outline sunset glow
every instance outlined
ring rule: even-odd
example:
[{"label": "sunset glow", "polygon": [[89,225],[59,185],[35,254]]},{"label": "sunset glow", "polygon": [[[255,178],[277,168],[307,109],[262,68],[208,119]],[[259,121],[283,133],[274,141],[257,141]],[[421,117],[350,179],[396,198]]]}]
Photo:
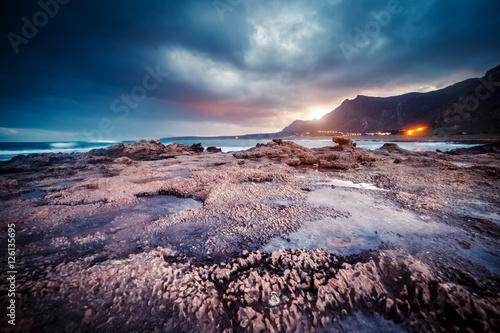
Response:
[{"label": "sunset glow", "polygon": [[314,107],[316,108],[312,108],[308,111],[310,111],[310,114],[313,119],[319,119],[329,112],[330,112],[330,110]]}]

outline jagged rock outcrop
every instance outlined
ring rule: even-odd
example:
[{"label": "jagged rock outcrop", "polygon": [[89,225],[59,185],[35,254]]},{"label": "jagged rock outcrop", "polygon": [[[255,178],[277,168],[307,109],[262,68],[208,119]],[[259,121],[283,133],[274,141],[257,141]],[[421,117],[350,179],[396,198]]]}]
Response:
[{"label": "jagged rock outcrop", "polygon": [[174,143],[167,145],[164,149],[162,153],[162,157],[167,158],[173,158],[177,156],[186,155],[190,155],[192,151],[191,147],[187,145],[184,145],[178,142],[174,142]]},{"label": "jagged rock outcrop", "polygon": [[149,141],[143,140],[138,141],[140,142],[128,143],[122,143],[115,145],[102,149],[94,149],[87,153],[88,156],[104,156],[114,158],[123,157],[127,157],[133,160],[157,159],[161,158],[160,155],[163,151],[165,147],[159,140],[153,140]]},{"label": "jagged rock outcrop", "polygon": [[446,154],[457,155],[467,155],[484,154],[489,153],[496,154],[500,154],[500,143],[491,143],[493,144],[488,144],[480,145],[468,148],[461,148],[455,149],[445,152]]},{"label": "jagged rock outcrop", "polygon": [[218,148],[214,146],[210,146],[208,147],[207,147],[206,151],[210,153],[218,153],[222,152],[221,148]]},{"label": "jagged rock outcrop", "polygon": [[397,144],[393,143],[384,143],[384,145],[380,148],[376,150],[379,151],[383,151],[393,153],[407,153],[408,151],[399,147]]},{"label": "jagged rock outcrop", "polygon": [[310,149],[309,149],[290,141],[284,141],[280,139],[276,139],[266,144],[257,144],[255,147],[245,151],[237,152],[233,154],[236,158],[242,159],[255,158],[261,158],[263,157],[270,158],[291,159],[298,158],[302,164],[314,164],[315,159]]},{"label": "jagged rock outcrop", "polygon": [[340,146],[351,147],[355,147],[355,145],[351,139],[343,137],[333,137],[332,140],[333,142],[338,144]]},{"label": "jagged rock outcrop", "polygon": [[196,143],[194,144],[190,147],[192,151],[198,153],[202,153],[204,151],[204,147],[202,147],[201,143]]}]

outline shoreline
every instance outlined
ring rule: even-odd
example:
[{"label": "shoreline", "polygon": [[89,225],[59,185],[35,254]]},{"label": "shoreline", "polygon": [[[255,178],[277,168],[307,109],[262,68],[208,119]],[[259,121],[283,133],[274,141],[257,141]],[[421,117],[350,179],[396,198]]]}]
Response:
[{"label": "shoreline", "polygon": [[[375,141],[379,142],[383,141],[392,142],[445,142],[452,143],[475,144],[481,144],[496,143],[500,142],[500,135],[456,135],[444,137],[430,136],[420,136],[416,135],[412,136],[405,135],[369,136],[352,136],[346,135],[342,137],[346,137],[354,141]],[[283,137],[283,139],[293,139],[297,140],[301,139],[306,140],[323,140],[327,139],[331,140],[334,135],[330,136],[299,136]]]},{"label": "shoreline", "polygon": [[[433,143],[465,144],[472,145],[476,145],[496,143],[500,142],[500,137],[494,136],[472,136],[467,139],[462,136],[457,136],[450,139],[444,140],[438,137],[411,136],[403,135],[391,135],[389,136],[343,136],[358,142],[376,142]],[[23,144],[34,144],[32,143],[7,143],[16,145],[17,149],[0,150],[0,162],[8,161],[12,158],[21,155],[52,153],[64,153],[68,154],[75,153],[86,153],[93,149],[100,149],[109,147],[116,143],[112,143],[102,146],[95,146],[100,143],[73,141],[75,142],[53,143],[55,142],[39,143],[34,143],[38,145],[45,144],[59,145],[54,148],[48,149],[42,149],[39,147],[25,148],[26,151],[20,150]],[[198,142],[197,141],[203,142],[205,146],[209,146],[213,144],[220,145],[226,140],[234,142],[257,141],[268,142],[272,139],[231,139],[226,137],[221,139],[194,139],[192,138],[186,141]],[[297,141],[305,140],[306,141],[326,141],[331,142],[333,136],[291,136],[289,137],[283,137],[284,140]],[[123,141],[123,144],[134,143],[130,141]],[[242,148],[237,150],[245,149],[248,147],[235,147],[233,148]],[[78,144],[83,145],[81,148]]]}]

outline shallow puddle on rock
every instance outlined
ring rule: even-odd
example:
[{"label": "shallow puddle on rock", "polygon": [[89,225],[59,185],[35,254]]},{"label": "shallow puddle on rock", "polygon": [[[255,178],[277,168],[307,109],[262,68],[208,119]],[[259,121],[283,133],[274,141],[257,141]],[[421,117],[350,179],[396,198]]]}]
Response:
[{"label": "shallow puddle on rock", "polygon": [[[46,242],[59,237],[65,237],[72,241],[78,238],[84,238],[93,237],[98,233],[104,235],[102,241],[106,244],[117,244],[118,250],[126,245],[119,245],[118,242],[123,241],[129,242],[138,239],[141,235],[144,229],[145,225],[160,216],[173,214],[190,209],[197,209],[202,207],[202,203],[193,199],[180,198],[173,196],[154,196],[156,197],[144,198],[139,202],[130,206],[122,207],[91,215],[85,216],[63,224],[53,229],[49,232],[39,233],[37,237],[36,241],[41,242]],[[20,240],[26,242],[34,241],[34,239],[28,238]]]},{"label": "shallow puddle on rock", "polygon": [[408,332],[403,326],[396,324],[391,320],[387,320],[380,316],[376,317],[369,316],[357,311],[355,315],[344,318],[338,318],[337,322],[331,324],[324,328],[318,327],[317,330],[318,333],[343,333],[347,332],[352,333],[384,333],[391,332],[395,333],[404,332]]},{"label": "shallow puddle on rock", "polygon": [[[116,208],[85,216],[69,221],[54,228],[34,235],[27,235],[20,238],[18,242],[26,247],[36,248],[36,255],[41,255],[45,257],[46,263],[34,261],[28,266],[32,268],[45,265],[49,261],[54,265],[89,257],[92,265],[109,259],[124,258],[133,253],[141,252],[144,244],[141,240],[147,225],[152,221],[163,215],[173,214],[190,209],[196,209],[202,207],[202,203],[192,199],[180,198],[173,196],[154,196],[156,197],[141,198],[139,202],[129,206]],[[170,235],[173,243],[181,249],[189,249],[200,240],[196,229],[188,228],[184,230],[179,230],[179,235]]]},{"label": "shallow puddle on rock", "polygon": [[22,198],[41,198],[44,193],[41,189],[40,187],[35,187],[33,192],[28,193],[24,193],[19,196]]},{"label": "shallow puddle on rock", "polygon": [[[137,225],[146,220],[151,220],[159,216],[169,215],[190,209],[197,209],[203,206],[203,203],[189,198],[180,198],[173,196],[160,196],[148,197],[144,198],[138,203],[128,206],[115,209],[99,214],[95,214],[82,221],[73,224],[78,230],[91,229],[114,222],[116,228],[121,228],[118,218],[122,216],[121,220],[128,221],[128,216],[133,216],[140,214],[143,216],[142,221],[137,221]],[[129,227],[129,223],[124,222],[125,226],[123,227]]]},{"label": "shallow puddle on rock", "polygon": [[487,212],[475,210],[470,210],[465,213],[466,216],[479,219],[488,219],[496,223],[496,224],[500,224],[500,214],[495,212]]},{"label": "shallow puddle on rock", "polygon": [[374,191],[361,191],[357,189],[335,187],[337,188],[324,188],[308,193],[307,202],[314,207],[329,207],[341,212],[348,213],[349,217],[330,218],[304,222],[300,229],[288,235],[289,241],[279,237],[273,239],[260,249],[269,253],[274,250],[295,248],[309,250],[320,248],[338,255],[348,255],[358,253],[364,250],[376,249],[382,246],[395,246],[407,249],[410,253],[432,251],[441,255],[453,257],[457,255],[482,265],[494,272],[500,271],[500,255],[499,250],[480,244],[475,244],[473,250],[464,250],[459,241],[468,238],[468,233],[462,229],[451,227],[443,223],[433,222],[410,211],[400,209]]},{"label": "shallow puddle on rock", "polygon": [[404,238],[414,237],[420,235],[417,242],[421,242],[422,235],[435,234],[446,234],[450,232],[444,225],[426,222],[413,213],[406,211],[399,210],[394,206],[388,205],[379,198],[348,188],[323,188],[309,193],[307,200],[311,206],[320,207],[329,207],[339,211],[349,213],[350,217],[340,217],[336,219],[331,218],[305,222],[299,230],[289,235],[290,243],[281,238],[275,238],[263,248],[266,252],[283,248],[299,248],[309,250],[320,248],[339,255],[348,255],[371,249],[376,249],[384,243],[389,244],[405,245]]},{"label": "shallow puddle on rock", "polygon": [[208,234],[210,230],[210,225],[188,222],[187,222],[174,225],[157,234],[152,241],[152,247],[161,246],[165,246],[189,256],[199,257],[201,255],[206,255],[205,251],[203,247],[207,239]]}]

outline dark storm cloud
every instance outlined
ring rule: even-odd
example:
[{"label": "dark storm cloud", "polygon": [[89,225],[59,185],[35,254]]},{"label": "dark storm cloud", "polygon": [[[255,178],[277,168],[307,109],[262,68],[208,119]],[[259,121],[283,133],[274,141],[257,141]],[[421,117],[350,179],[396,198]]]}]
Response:
[{"label": "dark storm cloud", "polygon": [[[2,47],[0,106],[1,110],[0,139],[9,139],[4,133],[13,134],[8,129],[26,128],[68,132],[80,139],[82,131],[100,130],[99,125],[103,118],[113,121],[113,131],[105,134],[110,138],[127,135],[135,136],[196,134],[183,132],[179,124],[200,123],[189,128],[202,129],[200,134],[220,134],[211,128],[224,129],[224,124],[233,124],[228,131],[273,131],[285,126],[295,118],[310,118],[314,109],[331,110],[345,98],[351,98],[360,93],[389,94],[428,86],[437,87],[473,75],[479,75],[500,62],[500,44],[498,40],[500,3],[494,0],[442,1],[381,0],[375,1],[320,0],[304,1],[252,0],[231,2],[206,0],[194,1],[61,1],[58,10],[27,44],[19,43],[17,54],[7,36],[12,32],[22,37],[23,16],[33,23],[33,15],[42,10],[37,1],[2,1]],[[148,66],[168,73],[155,88],[147,91],[147,97],[131,107],[122,98],[143,86]],[[119,107],[128,112],[112,112],[115,100],[115,111]],[[44,4],[57,0],[42,0]]]}]

